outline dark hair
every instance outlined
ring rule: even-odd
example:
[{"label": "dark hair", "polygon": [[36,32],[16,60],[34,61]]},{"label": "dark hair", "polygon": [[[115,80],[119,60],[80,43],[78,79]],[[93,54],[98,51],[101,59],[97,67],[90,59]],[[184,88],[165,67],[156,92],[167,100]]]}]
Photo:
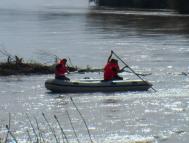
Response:
[{"label": "dark hair", "polygon": [[110,59],[112,60],[109,62],[114,63],[118,63],[118,60],[114,59]]},{"label": "dark hair", "polygon": [[62,59],[61,61],[60,59],[60,64],[66,64],[67,60],[68,59]]},{"label": "dark hair", "polygon": [[62,61],[67,62],[67,59],[63,58],[65,59],[62,59]]}]

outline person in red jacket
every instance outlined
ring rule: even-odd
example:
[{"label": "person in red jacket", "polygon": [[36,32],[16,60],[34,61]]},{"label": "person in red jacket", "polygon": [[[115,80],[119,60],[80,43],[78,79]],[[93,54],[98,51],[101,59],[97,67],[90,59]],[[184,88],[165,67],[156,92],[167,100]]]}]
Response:
[{"label": "person in red jacket", "polygon": [[120,72],[119,64],[118,66],[118,61],[115,59],[111,59],[112,55],[112,51],[111,54],[108,59],[107,63],[104,68],[104,79],[105,81],[112,80],[122,80],[124,79],[117,74]]},{"label": "person in red jacket", "polygon": [[71,80],[69,78],[64,75],[69,72],[68,69],[68,67],[66,65],[67,59],[63,59],[56,65],[55,70],[55,79],[67,80]]}]

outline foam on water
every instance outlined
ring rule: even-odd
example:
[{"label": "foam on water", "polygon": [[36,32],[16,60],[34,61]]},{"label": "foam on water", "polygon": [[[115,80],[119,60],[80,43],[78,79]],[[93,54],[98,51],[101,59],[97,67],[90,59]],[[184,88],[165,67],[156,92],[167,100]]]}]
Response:
[{"label": "foam on water", "polygon": [[153,137],[149,137],[135,136],[126,136],[112,135],[112,138],[111,136],[107,138],[103,141],[101,142],[104,143],[156,143],[156,142]]}]

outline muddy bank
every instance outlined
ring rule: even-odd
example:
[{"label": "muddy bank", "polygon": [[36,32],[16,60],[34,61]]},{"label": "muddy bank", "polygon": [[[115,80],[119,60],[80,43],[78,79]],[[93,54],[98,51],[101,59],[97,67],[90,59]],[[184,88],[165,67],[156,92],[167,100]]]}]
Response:
[{"label": "muddy bank", "polygon": [[37,74],[49,74],[54,72],[54,66],[50,66],[44,65],[37,63],[23,63],[19,64],[13,63],[0,63],[0,76],[16,75],[20,75],[24,74],[22,75]]},{"label": "muddy bank", "polygon": [[[7,63],[0,63],[0,76],[18,75],[23,75],[40,74],[53,74],[54,72],[55,64],[51,65],[46,65],[39,63],[21,63],[9,62],[11,63],[5,62]],[[87,67],[85,68],[72,67],[68,67],[69,71],[72,72],[76,72],[80,73],[87,72],[98,72],[103,70],[101,69],[96,69]]]}]

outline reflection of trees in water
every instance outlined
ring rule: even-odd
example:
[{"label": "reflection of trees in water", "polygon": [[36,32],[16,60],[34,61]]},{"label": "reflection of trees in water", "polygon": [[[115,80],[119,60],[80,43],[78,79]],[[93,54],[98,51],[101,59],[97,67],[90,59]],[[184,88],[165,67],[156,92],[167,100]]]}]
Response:
[{"label": "reflection of trees in water", "polygon": [[162,33],[167,34],[171,33],[176,34],[189,34],[189,21],[188,17],[174,16],[160,16],[144,15],[130,14],[132,15],[127,14],[123,15],[113,14],[96,14],[92,13],[88,16],[87,23],[91,24],[88,26],[97,27],[96,31],[97,29],[98,31],[100,26],[100,30],[115,32],[123,32],[132,30],[133,31],[140,33],[150,32],[157,33]]},{"label": "reflection of trees in water", "polygon": [[177,10],[181,13],[189,13],[189,0],[169,0],[169,2],[170,6]]},{"label": "reflection of trees in water", "polygon": [[189,13],[189,1],[187,0],[98,0],[98,5],[100,6],[104,6],[121,7],[138,8],[156,9],[158,9],[173,8],[179,11],[181,13]]},{"label": "reflection of trees in water", "polygon": [[127,7],[144,8],[164,8],[168,7],[168,0],[98,0],[98,4],[101,6],[112,6]]}]

